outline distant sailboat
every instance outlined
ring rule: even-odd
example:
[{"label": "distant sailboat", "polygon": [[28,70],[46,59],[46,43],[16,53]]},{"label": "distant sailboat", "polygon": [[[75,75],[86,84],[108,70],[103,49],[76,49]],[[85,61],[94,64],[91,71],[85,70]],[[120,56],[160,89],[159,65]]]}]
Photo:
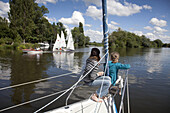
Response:
[{"label": "distant sailboat", "polygon": [[61,31],[61,39],[58,33],[57,36],[57,38],[53,47],[53,51],[74,51],[75,50],[74,45],[74,43],[71,32],[70,33],[68,36],[68,41],[66,46],[66,43],[63,31]]},{"label": "distant sailboat", "polygon": [[60,34],[57,34],[57,38],[53,47],[53,51],[61,51],[62,50],[61,45],[62,47],[61,43],[61,39],[59,35]]},{"label": "distant sailboat", "polygon": [[74,51],[75,50],[74,45],[74,43],[71,32],[68,37],[68,39],[67,46],[65,51]]},{"label": "distant sailboat", "polygon": [[63,31],[61,31],[61,47],[64,48],[66,47],[66,43]]}]

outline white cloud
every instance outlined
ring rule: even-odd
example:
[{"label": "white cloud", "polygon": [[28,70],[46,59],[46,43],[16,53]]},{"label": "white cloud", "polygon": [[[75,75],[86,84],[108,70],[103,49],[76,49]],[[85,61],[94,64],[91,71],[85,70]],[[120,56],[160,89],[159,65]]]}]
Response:
[{"label": "white cloud", "polygon": [[90,27],[93,25],[87,24],[85,24],[85,26]]},{"label": "white cloud", "polygon": [[160,34],[164,34],[163,33],[168,31],[168,30],[160,28],[161,27],[155,26],[154,29],[154,33]]},{"label": "white cloud", "polygon": [[163,42],[164,43],[170,43],[170,36],[164,35],[159,35],[159,37]]},{"label": "white cloud", "polygon": [[139,36],[142,36],[143,34],[143,32],[141,31],[134,31],[132,32]]},{"label": "white cloud", "polygon": [[151,41],[156,40],[156,36],[152,33],[146,33],[145,36],[151,40]]},{"label": "white cloud", "polygon": [[41,3],[46,5],[47,3],[47,2],[55,4],[55,3],[59,1],[57,0],[36,0],[36,3]]},{"label": "white cloud", "polygon": [[82,14],[83,13],[77,12],[79,11],[74,11],[71,18],[63,18],[59,19],[59,22],[61,22],[65,24],[78,25],[79,25],[79,21],[80,22],[84,25],[85,25],[85,20]]},{"label": "white cloud", "polygon": [[86,11],[86,15],[92,17],[95,21],[97,19],[101,20],[102,18],[102,10],[101,9],[97,9],[97,7],[93,6],[89,6],[87,10]]},{"label": "white cloud", "polygon": [[6,3],[2,1],[0,1],[0,16],[3,17],[8,18],[8,16],[7,12],[9,12],[10,6],[9,8],[9,3]]},{"label": "white cloud", "polygon": [[57,22],[56,18],[48,18],[47,16],[43,16],[51,23],[54,23],[52,22],[56,23]]},{"label": "white cloud", "polygon": [[[140,6],[138,5],[126,2],[124,2],[124,4],[121,3],[117,0],[108,0],[107,3],[108,14],[111,15],[124,16],[128,16],[138,13],[143,9],[152,9],[152,7],[147,5]],[[102,12],[101,8],[100,9],[96,7],[97,6],[100,7],[102,6],[99,4],[101,4],[101,0],[83,0],[86,4],[91,5],[91,6],[88,7],[88,10],[86,12],[87,16],[89,16],[93,18],[94,19],[101,19],[101,13],[102,15],[101,10]],[[92,6],[92,5],[92,4],[95,5],[97,5],[95,6]]]},{"label": "white cloud", "polygon": [[111,29],[115,30],[119,28],[118,27],[112,24],[108,24],[108,28]]},{"label": "white cloud", "polygon": [[152,9],[152,7],[147,5],[143,5],[143,8],[146,9]]},{"label": "white cloud", "polygon": [[149,26],[145,26],[147,27],[144,27],[144,29],[151,30],[153,30],[153,28]]},{"label": "white cloud", "polygon": [[128,16],[132,15],[136,13],[139,13],[142,8],[142,6],[138,6],[138,5],[126,2],[124,2],[124,5],[118,2],[119,1],[109,0],[108,3],[108,14],[112,15],[123,16]]},{"label": "white cloud", "polygon": [[158,39],[159,39],[164,43],[170,43],[170,36],[157,34],[149,33],[147,33],[144,35],[152,41]]},{"label": "white cloud", "polygon": [[90,38],[90,42],[95,42],[93,41],[98,42],[102,42],[103,38],[103,33],[102,32],[89,29],[90,30],[86,30],[85,32],[85,36],[89,36]]},{"label": "white cloud", "polygon": [[164,20],[159,20],[156,18],[152,18],[149,23],[151,23],[151,24],[156,26],[163,27],[167,25],[167,22]]},{"label": "white cloud", "polygon": [[111,24],[115,25],[119,25],[119,24],[113,21],[111,21]]}]

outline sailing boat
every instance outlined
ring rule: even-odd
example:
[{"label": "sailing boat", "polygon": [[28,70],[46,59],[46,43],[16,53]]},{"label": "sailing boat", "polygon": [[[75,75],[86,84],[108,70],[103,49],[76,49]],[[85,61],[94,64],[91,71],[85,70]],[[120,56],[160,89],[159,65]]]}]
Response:
[{"label": "sailing boat", "polygon": [[61,39],[59,35],[60,34],[57,34],[57,38],[55,42],[53,47],[53,51],[61,51],[62,50],[61,45],[62,47],[61,43]]},{"label": "sailing boat", "polygon": [[70,33],[68,37],[68,41],[66,46],[66,43],[63,31],[61,31],[61,39],[58,33],[57,36],[57,38],[53,47],[53,51],[74,51],[75,50],[74,45],[74,43],[71,32]]},{"label": "sailing boat", "polygon": [[74,43],[71,32],[70,33],[68,37],[68,40],[66,49],[63,51],[74,51],[75,50],[74,45]]},{"label": "sailing boat", "polygon": [[63,31],[61,31],[61,47],[64,48],[66,47],[66,43]]}]

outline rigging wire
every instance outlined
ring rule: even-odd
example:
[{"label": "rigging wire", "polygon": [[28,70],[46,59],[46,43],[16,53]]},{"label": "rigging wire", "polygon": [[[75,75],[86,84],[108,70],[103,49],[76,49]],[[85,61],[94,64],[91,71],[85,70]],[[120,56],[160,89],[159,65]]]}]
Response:
[{"label": "rigging wire", "polygon": [[54,78],[61,77],[67,75],[72,74],[74,73],[65,73],[67,74],[63,74],[51,77],[37,80],[23,83],[19,84],[6,87],[2,88],[0,88],[0,92],[2,90],[13,88],[18,87],[25,85],[32,84],[32,83],[41,82],[47,80],[53,79]]}]

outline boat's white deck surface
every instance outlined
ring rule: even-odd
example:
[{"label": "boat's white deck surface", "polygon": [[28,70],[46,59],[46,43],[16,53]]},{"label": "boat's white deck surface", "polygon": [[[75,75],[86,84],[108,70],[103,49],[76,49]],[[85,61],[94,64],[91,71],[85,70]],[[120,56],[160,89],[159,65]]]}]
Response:
[{"label": "boat's white deck surface", "polygon": [[99,103],[92,101],[94,100],[88,99],[83,101],[82,101],[69,105],[67,106],[69,107],[63,107],[56,109],[46,112],[47,113],[94,113],[95,111],[95,109],[97,113],[108,113],[108,100],[103,100],[103,102]]}]

